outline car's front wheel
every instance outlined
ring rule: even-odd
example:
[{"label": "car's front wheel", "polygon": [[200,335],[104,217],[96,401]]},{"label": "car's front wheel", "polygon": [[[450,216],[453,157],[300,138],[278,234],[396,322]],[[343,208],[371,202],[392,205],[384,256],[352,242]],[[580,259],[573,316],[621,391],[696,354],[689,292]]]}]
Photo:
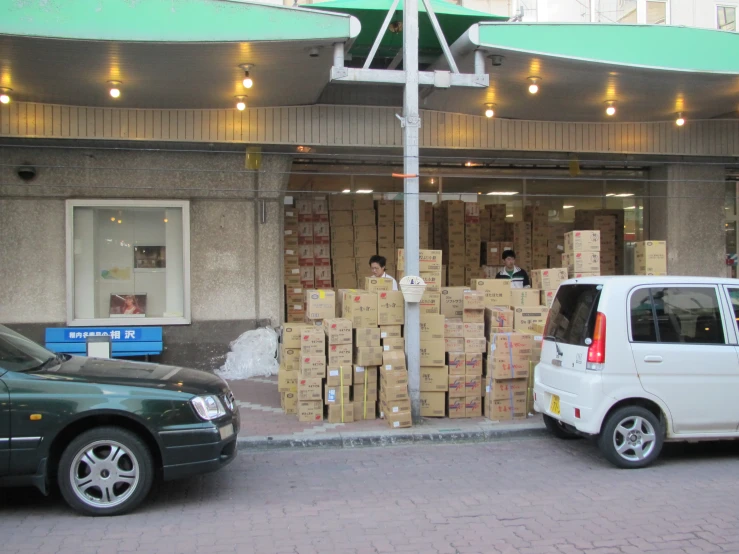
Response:
[{"label": "car's front wheel", "polygon": [[598,439],[599,446],[606,459],[618,467],[628,469],[643,468],[653,463],[658,457],[662,448],[664,437],[664,430],[659,418],[650,411],[640,406],[626,406],[614,412],[607,420]]},{"label": "car's front wheel", "polygon": [[147,495],[152,485],[154,473],[154,464],[152,456],[146,444],[135,434],[123,428],[106,426],[92,429],[77,436],[64,451],[60,460],[58,474],[59,487],[64,498],[71,507],[84,514],[94,516],[107,516],[118,515],[131,511],[139,505]]}]

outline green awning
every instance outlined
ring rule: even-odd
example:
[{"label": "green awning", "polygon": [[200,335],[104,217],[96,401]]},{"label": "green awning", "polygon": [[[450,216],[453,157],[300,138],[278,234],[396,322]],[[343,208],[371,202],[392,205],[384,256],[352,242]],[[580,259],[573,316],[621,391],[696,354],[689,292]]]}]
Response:
[{"label": "green awning", "polygon": [[[339,12],[355,16],[361,22],[361,30],[352,47],[351,53],[360,57],[368,53],[392,4],[392,0],[332,0],[303,6],[307,8]],[[431,0],[431,4],[448,43],[452,45],[472,24],[488,21],[504,21],[509,18],[468,9],[442,0]],[[439,55],[442,51],[422,1],[419,1],[419,54]],[[402,47],[402,32],[394,32],[387,30],[377,54],[378,57],[393,57]],[[393,22],[402,22],[403,1],[401,0],[394,15]]]},{"label": "green awning", "polygon": [[530,54],[591,62],[661,70],[704,73],[739,74],[739,33],[694,28],[652,25],[595,24],[510,24],[482,23],[475,29],[470,29],[469,39],[477,45],[497,52],[512,51]]},{"label": "green awning", "polygon": [[342,14],[318,13],[313,11],[235,0],[150,0],[143,1],[119,0],[66,0],[58,2],[0,2],[0,35],[86,40],[146,42],[193,42],[216,43],[270,41],[306,41],[338,38],[352,38],[359,33],[359,25],[356,19]]}]

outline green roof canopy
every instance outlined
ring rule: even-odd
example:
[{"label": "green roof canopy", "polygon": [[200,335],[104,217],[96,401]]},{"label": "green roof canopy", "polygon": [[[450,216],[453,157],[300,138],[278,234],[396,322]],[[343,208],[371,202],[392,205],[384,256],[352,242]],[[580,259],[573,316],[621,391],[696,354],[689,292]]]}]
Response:
[{"label": "green roof canopy", "polygon": [[[339,12],[355,16],[361,22],[361,30],[352,47],[351,53],[358,56],[367,55],[392,4],[392,0],[331,0],[303,6],[307,8]],[[473,24],[486,21],[504,21],[508,18],[468,9],[442,0],[431,0],[431,4],[448,43],[452,44]],[[430,55],[439,55],[442,51],[423,3],[419,0],[419,53]],[[402,47],[402,32],[394,33],[388,30],[383,38],[377,53],[377,57],[393,57]],[[400,0],[392,22],[402,22],[402,13],[404,2]]]},{"label": "green roof canopy", "polygon": [[470,29],[470,38],[473,43],[491,50],[511,51],[584,61],[660,70],[728,74],[739,74],[739,37],[737,33],[694,28],[652,25],[594,24],[510,24],[482,23],[475,29]]},{"label": "green roof canopy", "polygon": [[33,37],[87,40],[158,42],[194,42],[221,43],[241,41],[305,41],[344,37],[351,38],[359,33],[359,25],[356,19],[341,14],[319,13],[311,11],[237,0],[156,0],[137,1],[123,0],[68,0],[60,2],[30,2],[8,1],[0,2],[0,34]]}]

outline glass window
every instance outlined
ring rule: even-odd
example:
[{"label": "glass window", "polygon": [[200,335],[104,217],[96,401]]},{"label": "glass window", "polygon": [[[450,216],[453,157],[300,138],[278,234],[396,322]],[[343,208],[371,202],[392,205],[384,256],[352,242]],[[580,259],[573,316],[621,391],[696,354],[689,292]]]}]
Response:
[{"label": "glass window", "polygon": [[0,368],[11,371],[25,371],[37,368],[55,355],[53,353],[8,328],[4,326],[0,325]]},{"label": "glass window", "polygon": [[647,1],[646,5],[647,11],[647,17],[646,24],[663,25],[667,24],[667,2],[663,1]]},{"label": "glass window", "polygon": [[[724,332],[715,287],[665,287],[639,290],[632,295],[631,304],[632,340],[638,342],[685,343],[700,344],[725,344]],[[656,329],[653,323],[656,316]]]},{"label": "glass window", "polygon": [[738,327],[739,325],[739,288],[729,288],[730,297],[734,314]]},{"label": "glass window", "polygon": [[559,287],[549,315],[548,324],[545,332],[546,336],[552,336],[560,342],[573,345],[586,346],[585,339],[591,338],[594,330],[597,308],[601,290],[601,285],[568,285]]},{"label": "glass window", "polygon": [[189,323],[189,203],[182,201],[68,201],[68,291],[68,318],[70,324],[91,325],[159,325],[165,323]]},{"label": "glass window", "polygon": [[717,6],[717,27],[719,30],[732,31],[736,31],[736,6]]}]

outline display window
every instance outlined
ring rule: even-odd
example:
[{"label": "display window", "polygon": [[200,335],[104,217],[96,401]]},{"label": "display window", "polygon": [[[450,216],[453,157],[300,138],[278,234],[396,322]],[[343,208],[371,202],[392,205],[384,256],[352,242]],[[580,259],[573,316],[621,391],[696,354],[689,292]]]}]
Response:
[{"label": "display window", "polygon": [[67,323],[71,325],[137,325],[190,324],[190,280],[189,201],[68,200],[67,208]]}]

